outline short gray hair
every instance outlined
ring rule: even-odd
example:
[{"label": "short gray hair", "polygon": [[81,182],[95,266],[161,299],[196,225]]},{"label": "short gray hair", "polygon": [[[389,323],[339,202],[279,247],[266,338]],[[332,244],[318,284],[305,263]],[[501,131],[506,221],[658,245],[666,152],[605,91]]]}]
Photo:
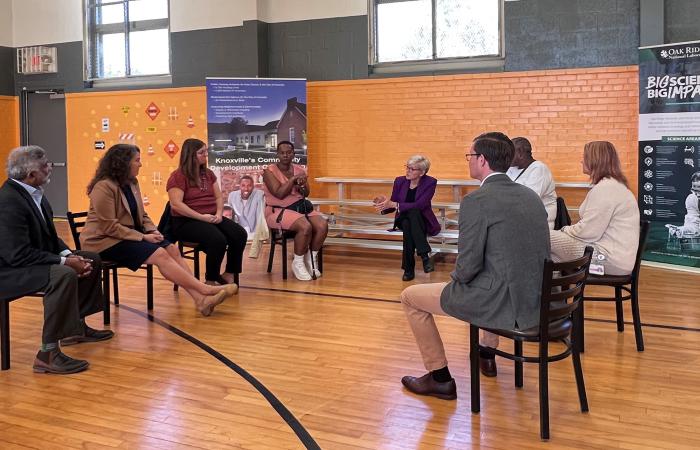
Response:
[{"label": "short gray hair", "polygon": [[43,164],[47,162],[46,154],[45,150],[38,146],[32,145],[18,147],[12,150],[9,155],[6,169],[8,177],[19,181],[26,179],[32,171],[39,170]]},{"label": "short gray hair", "polygon": [[426,175],[430,167],[430,160],[426,157],[422,155],[412,155],[407,161],[406,165],[415,165],[425,173]]}]

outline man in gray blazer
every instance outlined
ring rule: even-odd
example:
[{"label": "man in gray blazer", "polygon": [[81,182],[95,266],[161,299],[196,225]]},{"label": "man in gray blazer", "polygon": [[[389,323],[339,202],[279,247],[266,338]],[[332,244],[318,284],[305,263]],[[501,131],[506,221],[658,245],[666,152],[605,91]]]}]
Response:
[{"label": "man in gray blazer", "polygon": [[[504,329],[526,329],[539,324],[539,303],[544,260],[550,255],[549,232],[546,209],[535,192],[510,180],[506,174],[514,155],[513,143],[504,133],[492,132],[477,136],[466,156],[471,177],[481,181],[481,187],[463,198],[460,205],[458,253],[456,264],[449,283],[414,285],[402,291],[401,299],[406,315],[415,337],[428,373],[420,377],[403,376],[402,383],[411,392],[450,400],[456,398],[456,386],[448,368],[443,344],[433,318],[433,314],[448,315],[481,327]],[[497,343],[482,342],[488,347]]]}]

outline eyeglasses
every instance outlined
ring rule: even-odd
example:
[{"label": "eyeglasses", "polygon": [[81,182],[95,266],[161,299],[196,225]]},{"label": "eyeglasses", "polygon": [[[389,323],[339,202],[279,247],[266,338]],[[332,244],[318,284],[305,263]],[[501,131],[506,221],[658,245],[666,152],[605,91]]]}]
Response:
[{"label": "eyeglasses", "polygon": [[467,161],[470,161],[471,159],[471,157],[477,157],[483,154],[479,153],[468,153],[464,155]]},{"label": "eyeglasses", "polygon": [[406,170],[415,171],[422,171],[420,170],[422,169],[418,168],[411,167],[407,165],[405,167]]},{"label": "eyeglasses", "polygon": [[196,152],[197,155],[208,155],[208,149],[204,148],[206,149],[201,149]]}]

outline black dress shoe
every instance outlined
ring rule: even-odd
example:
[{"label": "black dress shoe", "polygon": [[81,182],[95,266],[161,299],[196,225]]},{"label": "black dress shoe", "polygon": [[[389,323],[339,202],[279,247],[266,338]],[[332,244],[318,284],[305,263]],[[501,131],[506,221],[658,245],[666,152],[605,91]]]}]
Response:
[{"label": "black dress shoe", "polygon": [[39,351],[36,356],[33,366],[33,372],[38,373],[68,374],[77,373],[86,370],[89,366],[88,361],[75,359],[68,356],[63,353],[58,348],[51,351]]},{"label": "black dress shoe", "polygon": [[423,268],[424,272],[427,273],[433,272],[435,269],[433,259],[426,255],[422,256]]},{"label": "black dress shoe", "polygon": [[415,272],[413,271],[405,271],[402,277],[402,280],[405,281],[410,281],[414,279],[415,277]]},{"label": "black dress shoe", "polygon": [[445,382],[438,382],[433,379],[432,375],[429,371],[428,373],[419,378],[410,376],[406,376],[402,378],[401,382],[409,391],[418,395],[422,395],[431,396],[447,400],[452,400],[457,399],[455,379]]},{"label": "black dress shoe", "polygon": [[68,346],[80,343],[87,342],[95,342],[110,339],[114,336],[114,332],[110,330],[96,330],[89,327],[85,325],[85,331],[83,335],[77,335],[68,337],[59,341],[62,346]]},{"label": "black dress shoe", "polygon": [[486,377],[497,377],[497,367],[495,362],[495,358],[486,358],[480,357],[479,361],[480,369],[481,373]]}]

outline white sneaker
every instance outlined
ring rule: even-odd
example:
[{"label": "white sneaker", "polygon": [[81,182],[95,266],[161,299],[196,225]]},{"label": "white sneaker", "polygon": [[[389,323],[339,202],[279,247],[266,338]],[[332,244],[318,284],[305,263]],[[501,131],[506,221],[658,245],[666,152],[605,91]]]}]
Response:
[{"label": "white sneaker", "polygon": [[310,274],[314,273],[316,277],[317,278],[321,277],[321,273],[318,269],[318,264],[317,257],[313,259],[314,265],[313,263],[313,268],[312,270],[311,257],[312,259],[310,250],[309,253],[308,251],[304,256],[304,263],[308,273]]},{"label": "white sneaker", "polygon": [[299,280],[304,281],[308,281],[312,279],[312,277],[307,270],[304,263],[304,260],[300,258],[294,258],[292,261],[292,270],[295,277]]}]

